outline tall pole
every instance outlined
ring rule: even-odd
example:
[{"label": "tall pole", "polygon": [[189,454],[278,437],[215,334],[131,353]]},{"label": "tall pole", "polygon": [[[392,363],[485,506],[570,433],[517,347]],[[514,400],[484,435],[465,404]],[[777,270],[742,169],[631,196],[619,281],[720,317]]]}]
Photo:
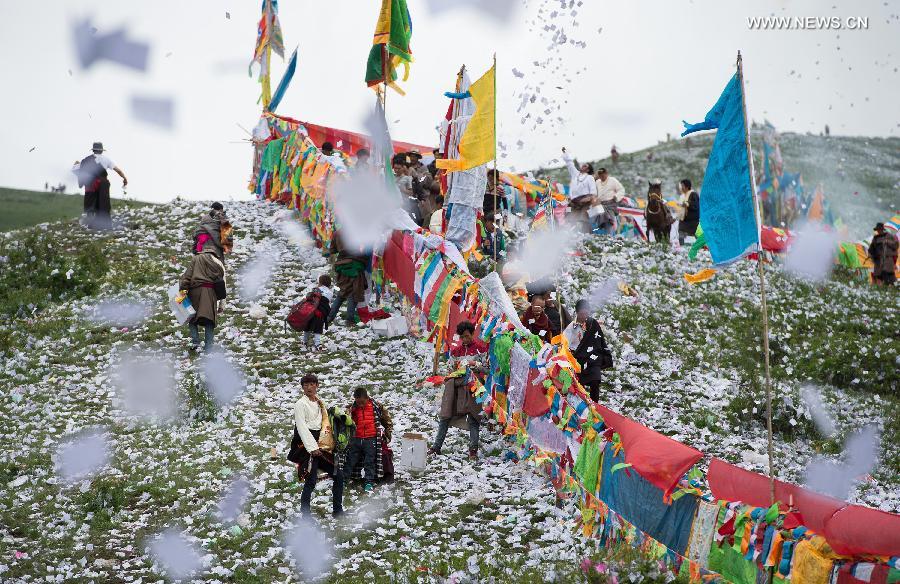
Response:
[{"label": "tall pole", "polygon": [[494,181],[492,197],[493,203],[493,217],[494,229],[492,233],[494,240],[493,245],[494,259],[494,268],[496,272],[498,266],[497,253],[499,244],[497,220],[497,192],[499,184],[499,174],[497,168],[497,119],[496,114],[497,108],[496,95],[497,97],[496,84],[496,52],[493,56],[494,94],[493,122],[494,128],[494,153],[493,176]]},{"label": "tall pole", "polygon": [[[772,406],[768,319],[765,277],[762,260],[762,250],[760,245],[757,251],[757,264],[760,283],[761,307],[763,330],[763,343],[766,398],[766,407],[768,450],[768,462],[770,489],[770,503],[775,504],[775,491],[772,416]],[[742,105],[745,129],[745,139],[748,162],[748,170],[753,199],[754,211],[758,232],[761,228],[761,220],[758,201],[750,142],[741,54],[739,50],[737,57],[737,73],[741,85]]]}]

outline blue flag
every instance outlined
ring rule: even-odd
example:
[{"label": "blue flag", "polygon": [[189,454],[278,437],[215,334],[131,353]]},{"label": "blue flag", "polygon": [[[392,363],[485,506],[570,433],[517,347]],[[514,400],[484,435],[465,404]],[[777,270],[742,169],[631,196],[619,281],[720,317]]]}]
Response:
[{"label": "blue flag", "polygon": [[700,220],[714,264],[718,266],[726,265],[758,250],[759,235],[748,163],[748,156],[745,140],[746,130],[743,109],[742,86],[736,73],[730,81],[716,103],[707,114],[704,121],[696,124],[684,122],[685,128],[682,136],[701,130],[718,129],[705,173],[701,191],[702,201],[700,212]]},{"label": "blue flag", "polygon": [[275,112],[289,85],[295,72],[297,60],[297,50],[296,48],[292,55],[287,68],[269,104],[268,111],[271,112]]}]

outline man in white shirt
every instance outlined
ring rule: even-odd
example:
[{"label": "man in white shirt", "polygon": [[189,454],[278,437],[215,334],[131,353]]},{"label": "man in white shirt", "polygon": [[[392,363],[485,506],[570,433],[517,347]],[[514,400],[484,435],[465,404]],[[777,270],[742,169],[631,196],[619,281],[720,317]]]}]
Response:
[{"label": "man in white shirt", "polygon": [[586,211],[596,203],[597,188],[593,175],[593,166],[588,163],[583,164],[577,169],[572,158],[563,146],[562,156],[566,164],[570,177],[570,186],[569,191],[570,207],[572,214],[572,220],[577,223],[581,223],[588,232],[590,231],[590,221]]},{"label": "man in white shirt", "polygon": [[110,169],[119,174],[123,181],[123,190],[128,182],[123,171],[112,162],[108,157],[103,155],[104,150],[102,142],[94,142],[92,146],[92,154],[80,161],[75,162],[72,169],[78,180],[78,185],[85,188],[84,207],[85,221],[88,226],[96,228],[108,228],[111,224],[111,211],[110,188],[107,171]]},{"label": "man in white shirt", "polygon": [[602,167],[598,170],[596,184],[598,201],[603,207],[604,214],[598,218],[598,227],[613,233],[617,230],[617,208],[619,204],[625,196],[625,192],[623,186],[616,178],[609,175],[606,168]]},{"label": "man in white shirt", "polygon": [[311,497],[317,483],[319,470],[326,472],[333,480],[332,494],[333,516],[337,517],[343,514],[342,500],[344,483],[343,472],[336,463],[333,453],[319,447],[320,435],[323,428],[323,418],[327,420],[326,406],[317,395],[318,379],[315,374],[307,374],[300,379],[304,395],[295,403],[294,410],[295,431],[291,449],[301,448],[300,461],[298,463],[298,479],[305,480],[301,496],[301,514],[308,517],[311,513]]}]

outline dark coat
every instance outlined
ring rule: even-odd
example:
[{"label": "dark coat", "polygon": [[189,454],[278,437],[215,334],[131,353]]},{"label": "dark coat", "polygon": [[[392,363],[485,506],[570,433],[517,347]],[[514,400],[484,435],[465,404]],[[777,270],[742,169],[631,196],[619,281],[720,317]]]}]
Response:
[{"label": "dark coat", "polygon": [[463,418],[469,415],[475,416],[479,415],[482,410],[481,404],[476,403],[476,398],[469,389],[465,380],[465,376],[459,376],[446,379],[440,410],[440,418],[453,420],[457,418]]},{"label": "dark coat", "polygon": [[688,204],[686,209],[684,218],[679,222],[679,232],[693,236],[696,232],[700,219],[700,199],[699,194],[695,191],[691,191],[688,198]]},{"label": "dark coat", "polygon": [[190,264],[180,280],[180,289],[188,291],[188,296],[196,312],[193,322],[197,324],[216,324],[217,302],[215,291],[212,285],[215,281],[224,278],[224,269],[217,259],[213,246],[207,245],[201,253],[192,256]]},{"label": "dark coat", "polygon": [[885,232],[874,236],[868,249],[868,253],[874,264],[873,271],[873,275],[877,277],[884,274],[893,274],[895,271],[895,267],[898,255],[898,240],[896,236],[889,232]]},{"label": "dark coat", "polygon": [[[336,254],[336,260],[334,265],[336,274],[336,283],[339,289],[338,294],[343,297],[350,297],[357,303],[363,302],[365,298],[365,291],[367,287],[365,268],[371,257],[360,252],[354,253],[346,248],[338,235],[332,238],[331,249],[332,253]],[[357,275],[348,275],[347,271],[351,271]]]},{"label": "dark coat", "polygon": [[[230,223],[224,211],[212,210],[202,216],[200,220],[200,224],[194,235],[194,243],[196,244],[197,238],[202,234],[209,235],[214,246],[216,255],[224,264],[224,256],[226,247],[230,248],[230,241],[223,242],[222,237],[223,227],[230,227]],[[191,250],[196,253],[196,248]]]},{"label": "dark coat", "polygon": [[586,319],[584,334],[577,348],[572,352],[581,367],[581,373],[577,376],[582,384],[601,381],[600,355],[607,347],[604,335],[598,322],[593,318]]},{"label": "dark coat", "polygon": [[533,309],[530,305],[526,311],[525,311],[521,320],[525,327],[531,332],[539,336],[543,342],[550,344],[553,335],[546,309],[541,315],[536,315],[533,311]]},{"label": "dark coat", "polygon": [[562,309],[562,318],[561,320],[558,307],[558,303],[554,300],[547,303],[545,310],[553,336],[558,336],[573,319],[564,306]]}]

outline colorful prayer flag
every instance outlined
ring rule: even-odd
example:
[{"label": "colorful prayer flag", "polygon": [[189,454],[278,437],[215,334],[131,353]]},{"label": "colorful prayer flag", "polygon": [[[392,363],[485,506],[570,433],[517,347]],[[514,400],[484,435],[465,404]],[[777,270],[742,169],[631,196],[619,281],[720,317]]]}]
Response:
[{"label": "colorful prayer flag", "polygon": [[495,122],[496,112],[495,105],[496,101],[495,64],[479,79],[470,86],[469,91],[475,104],[475,111],[466,128],[460,142],[458,159],[441,159],[436,162],[437,167],[453,172],[468,170],[486,163],[496,158],[496,147]]},{"label": "colorful prayer flag", "polygon": [[297,56],[298,49],[295,49],[292,55],[287,68],[268,106],[267,110],[273,112],[276,110],[288,87],[296,70]]},{"label": "colorful prayer flag", "polygon": [[703,180],[701,215],[700,220],[714,264],[721,267],[759,250],[759,229],[750,177],[746,138],[746,127],[743,106],[743,87],[736,73],[702,123],[692,124],[684,123],[686,128],[682,136],[701,130],[718,129]]},{"label": "colorful prayer flag", "polygon": [[373,45],[368,56],[365,79],[369,88],[384,83],[402,95],[405,93],[394,83],[398,78],[396,68],[401,62],[404,67],[403,81],[407,80],[409,72],[409,64],[413,60],[410,45],[412,26],[406,0],[383,0],[373,39]]}]

